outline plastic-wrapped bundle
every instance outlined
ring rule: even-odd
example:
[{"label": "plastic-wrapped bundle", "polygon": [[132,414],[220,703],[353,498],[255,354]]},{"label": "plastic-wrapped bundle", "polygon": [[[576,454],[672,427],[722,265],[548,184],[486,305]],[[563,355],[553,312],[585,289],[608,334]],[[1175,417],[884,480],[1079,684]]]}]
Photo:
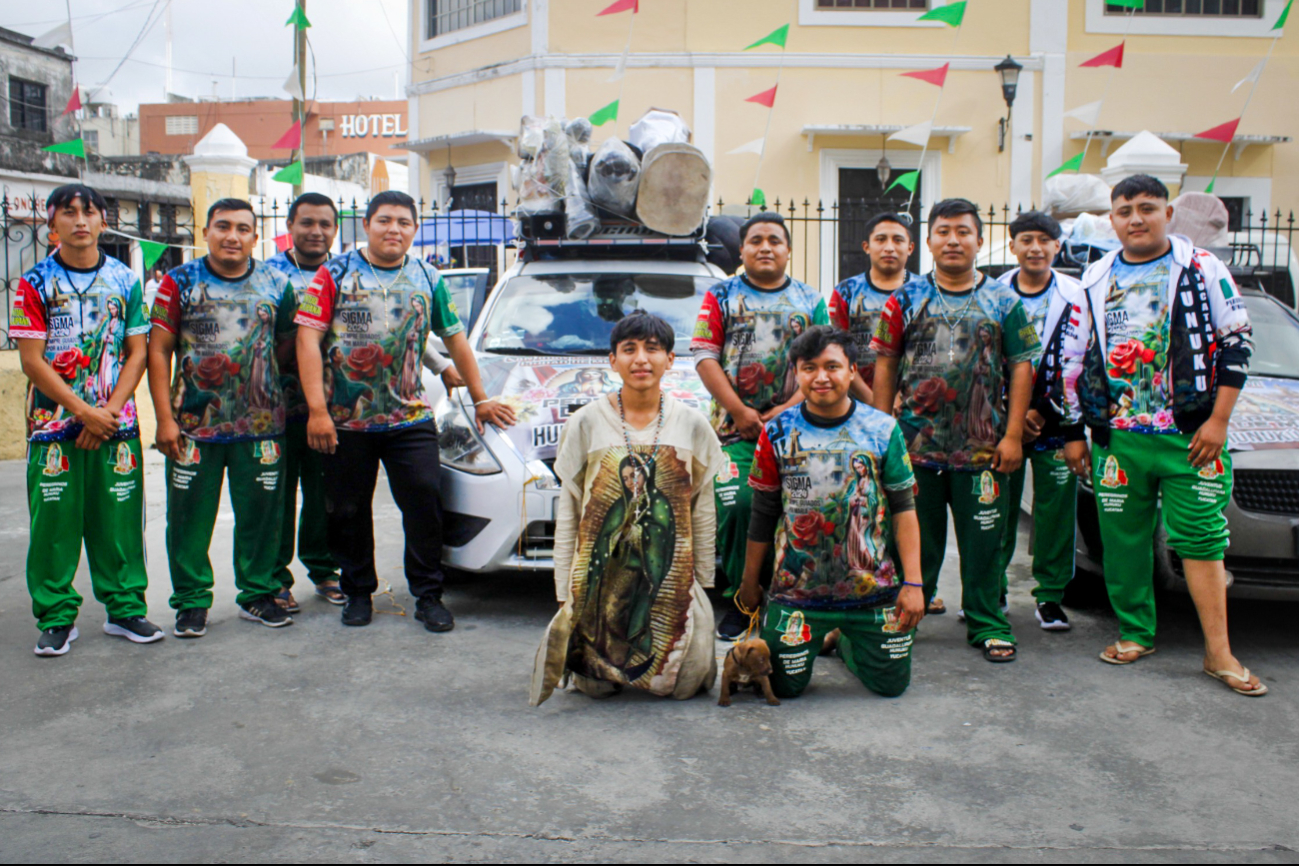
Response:
[{"label": "plastic-wrapped bundle", "polygon": [[558,212],[566,194],[570,170],[569,139],[560,120],[553,117],[539,118],[525,117],[521,129],[519,150],[521,155],[532,154],[521,164],[520,197],[519,212],[526,215]]},{"label": "plastic-wrapped bundle", "polygon": [[673,111],[652,108],[631,126],[628,142],[645,154],[661,144],[688,144],[691,140],[691,130],[679,114]]},{"label": "plastic-wrapped bundle", "polygon": [[1071,175],[1057,175],[1045,181],[1043,188],[1043,208],[1058,219],[1083,213],[1107,213],[1110,209],[1110,188],[1100,176],[1083,174]]},{"label": "plastic-wrapped bundle", "polygon": [[593,133],[593,127],[589,119],[582,117],[570,121],[565,128],[566,133],[572,141],[582,145],[589,142]]},{"label": "plastic-wrapped bundle", "polygon": [[568,194],[565,199],[566,223],[567,234],[570,239],[580,240],[588,238],[600,229],[600,221],[590,201],[586,182],[583,177],[584,170],[571,160],[569,170]]},{"label": "plastic-wrapped bundle", "polygon": [[615,138],[604,142],[597,150],[591,161],[588,180],[589,199],[596,205],[620,216],[630,217],[634,215],[640,171],[640,160],[632,149],[624,142]]}]

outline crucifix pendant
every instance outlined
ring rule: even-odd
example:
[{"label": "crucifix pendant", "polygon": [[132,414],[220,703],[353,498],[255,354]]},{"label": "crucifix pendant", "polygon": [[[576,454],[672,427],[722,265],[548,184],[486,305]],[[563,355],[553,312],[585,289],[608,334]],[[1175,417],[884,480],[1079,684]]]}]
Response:
[{"label": "crucifix pendant", "polygon": [[955,362],[954,361],[955,354],[953,349],[949,343],[949,349],[948,353],[949,357],[949,363]]}]

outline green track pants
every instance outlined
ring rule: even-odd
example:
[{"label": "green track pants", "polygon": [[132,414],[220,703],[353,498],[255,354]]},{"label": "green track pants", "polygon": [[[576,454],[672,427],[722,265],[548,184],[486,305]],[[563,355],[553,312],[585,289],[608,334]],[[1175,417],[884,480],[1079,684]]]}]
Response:
[{"label": "green track pants", "polygon": [[106,442],[97,450],[78,449],[73,442],[31,443],[28,456],[27,485],[31,523],[26,575],[34,615],[41,630],[73,624],[83,598],[72,588],[84,541],[94,595],[106,608],[111,620],[145,615],[147,579],[144,543],[144,485],[142,448],[138,439]]},{"label": "green track pants", "polygon": [[753,490],[747,485],[756,450],[756,442],[740,441],[722,448],[729,460],[714,485],[717,517],[717,550],[721,560],[722,575],[717,584],[726,598],[733,598],[743,580]]},{"label": "green track pants", "polygon": [[227,443],[205,443],[182,439],[188,458],[182,463],[167,459],[167,547],[173,593],[169,602],[175,610],[212,607],[214,578],[209,549],[220,502],[224,476],[229,473],[231,502],[234,510],[234,580],[239,591],[236,602],[242,606],[259,597],[276,594],[283,589],[275,571],[280,542],[284,492],[283,438]]},{"label": "green track pants", "polygon": [[[292,588],[295,580],[290,567],[294,557],[295,528],[298,560],[308,569],[308,576],[314,585],[339,580],[338,568],[328,548],[328,532],[321,455],[308,446],[305,423],[291,423],[287,425],[284,444],[285,483],[284,510],[276,569],[277,578],[284,589]],[[303,494],[300,515],[297,506],[299,485]]]},{"label": "green track pants", "polygon": [[1007,594],[1008,582],[1005,572],[1013,558],[1017,543],[1019,507],[1022,499],[1028,463],[1033,463],[1033,557],[1032,570],[1035,581],[1033,596],[1038,603],[1063,601],[1065,589],[1074,576],[1075,562],[1075,533],[1077,493],[1077,480],[1064,460],[1062,451],[1026,451],[1026,463],[1008,478],[1008,516],[1002,546],[1002,598]]},{"label": "green track pants", "polygon": [[1188,461],[1190,434],[1146,434],[1114,430],[1108,448],[1093,447],[1093,479],[1103,551],[1103,566],[1107,592],[1120,624],[1120,639],[1154,647],[1156,612],[1153,577],[1153,541],[1160,502],[1169,547],[1184,560],[1221,561],[1229,543],[1229,532],[1224,511],[1232,492],[1232,462],[1225,451],[1219,461],[1197,471]]},{"label": "green track pants", "polygon": [[971,645],[980,646],[985,640],[995,638],[1014,642],[1012,631],[1000,604],[1002,574],[1001,547],[1007,512],[1007,475],[991,472],[954,472],[916,466],[914,470],[918,487],[916,510],[921,532],[921,562],[926,605],[935,596],[946,549],[948,508],[950,507],[957,537],[962,587],[962,607],[966,615],[967,639]]},{"label": "green track pants", "polygon": [[896,622],[890,623],[895,610],[893,606],[832,611],[804,610],[769,601],[762,620],[761,636],[771,651],[773,671],[771,679],[773,691],[780,699],[800,696],[810,683],[814,664],[826,634],[836,628],[841,629],[839,652],[850,672],[872,691],[886,697],[898,697],[909,687],[911,676],[911,648],[915,632],[897,632]]}]

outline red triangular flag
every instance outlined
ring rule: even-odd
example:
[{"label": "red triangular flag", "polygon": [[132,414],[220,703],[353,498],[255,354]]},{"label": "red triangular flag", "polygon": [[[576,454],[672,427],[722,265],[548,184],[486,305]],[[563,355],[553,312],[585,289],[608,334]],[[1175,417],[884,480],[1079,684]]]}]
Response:
[{"label": "red triangular flag", "polygon": [[300,121],[295,121],[293,125],[272,145],[272,149],[298,149],[301,145],[302,138]]},{"label": "red triangular flag", "polygon": [[639,11],[638,6],[639,0],[617,0],[614,3],[602,11],[598,13],[597,17],[629,11],[636,13]]},{"label": "red triangular flag", "polygon": [[1125,41],[1114,48],[1107,51],[1081,64],[1081,68],[1092,67],[1102,67],[1111,66],[1117,68],[1122,68],[1124,52]]},{"label": "red triangular flag", "polygon": [[1206,131],[1196,134],[1194,138],[1213,140],[1224,143],[1231,143],[1239,126],[1241,119],[1237,119],[1220,125]]},{"label": "red triangular flag", "polygon": [[745,101],[758,104],[763,105],[769,108],[773,107],[777,91],[777,87],[772,87],[771,89],[755,95],[746,99]]},{"label": "red triangular flag", "polygon": [[902,73],[902,77],[910,77],[930,83],[943,88],[950,66],[950,62],[940,67],[935,69],[914,72]]},{"label": "red triangular flag", "polygon": [[71,96],[62,114],[67,115],[82,108],[79,87],[74,85]]},{"label": "red triangular flag", "polygon": [[274,237],[274,242],[278,252],[284,253],[292,247],[292,235],[287,233]]}]

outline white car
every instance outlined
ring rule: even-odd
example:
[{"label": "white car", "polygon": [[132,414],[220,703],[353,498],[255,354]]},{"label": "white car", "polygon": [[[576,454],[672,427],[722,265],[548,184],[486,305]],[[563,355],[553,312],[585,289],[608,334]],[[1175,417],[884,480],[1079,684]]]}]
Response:
[{"label": "white car", "polygon": [[560,433],[569,416],[583,405],[618,389],[622,382],[609,366],[609,335],[617,322],[636,309],[662,316],[676,329],[676,366],[665,376],[664,388],[676,398],[707,413],[711,401],[695,371],[688,346],[705,291],[726,277],[718,268],[702,262],[648,258],[640,251],[637,258],[572,258],[524,262],[511,267],[491,293],[469,336],[488,394],[512,407],[518,415],[518,425],[503,431],[490,425],[481,437],[474,427],[471,401],[465,389],[458,389],[439,404],[436,413],[440,439],[445,565],[472,573],[509,569],[552,570],[553,544],[559,484],[552,470]]}]

